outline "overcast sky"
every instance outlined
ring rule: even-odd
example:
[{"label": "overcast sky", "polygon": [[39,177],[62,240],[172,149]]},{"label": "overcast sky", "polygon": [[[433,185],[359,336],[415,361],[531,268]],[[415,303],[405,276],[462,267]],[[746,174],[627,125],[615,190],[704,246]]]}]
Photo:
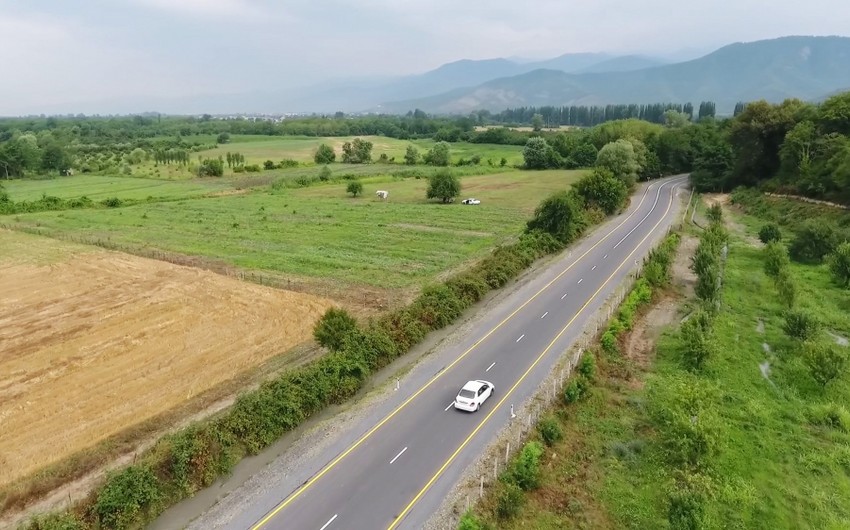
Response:
[{"label": "overcast sky", "polygon": [[850,7],[847,0],[676,0],[617,1],[515,0],[0,0],[0,59],[3,65],[0,86],[0,115],[47,112],[93,112],[97,104],[137,98],[174,97],[280,89],[338,77],[420,73],[454,60],[502,57],[550,57],[572,52],[598,51],[662,55],[684,51],[709,51],[724,44],[790,35],[850,35]]}]

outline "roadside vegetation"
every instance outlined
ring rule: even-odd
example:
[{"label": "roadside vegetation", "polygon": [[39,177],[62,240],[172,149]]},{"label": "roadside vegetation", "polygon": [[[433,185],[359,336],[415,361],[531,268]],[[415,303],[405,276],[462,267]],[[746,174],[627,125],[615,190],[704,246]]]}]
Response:
[{"label": "roadside vegetation", "polygon": [[[650,300],[646,286],[662,269],[650,264],[593,352],[595,379],[579,372],[565,388],[563,402],[539,424],[535,443],[546,442],[552,432],[560,433],[539,461],[539,484],[524,494],[516,494],[507,477],[461,520],[462,529],[591,527],[598,528],[842,528],[850,518],[850,418],[846,405],[850,400],[850,351],[845,340],[850,334],[850,291],[836,283],[828,266],[792,262],[784,240],[763,247],[754,242],[766,223],[747,214],[728,221],[719,208],[708,209],[709,226],[698,234],[701,239],[690,265],[696,274],[695,299],[683,301],[684,322],[663,334],[648,360],[623,349],[630,327],[622,314],[633,315],[634,299]],[[813,220],[823,221],[814,212],[828,212],[824,217],[835,216],[834,209],[809,208]],[[774,218],[783,210],[762,205],[760,212]],[[730,222],[743,229],[726,231]]]}]

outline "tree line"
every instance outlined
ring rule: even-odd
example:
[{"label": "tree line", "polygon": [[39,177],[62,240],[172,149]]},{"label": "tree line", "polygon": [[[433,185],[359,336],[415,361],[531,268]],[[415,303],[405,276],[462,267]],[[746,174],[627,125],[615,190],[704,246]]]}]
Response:
[{"label": "tree line", "polygon": [[[665,112],[672,110],[687,115],[689,120],[694,119],[694,104],[690,103],[617,104],[586,106],[551,106],[510,108],[488,117],[494,123],[524,125],[535,125],[535,116],[539,116],[540,121],[538,125],[547,127],[570,126],[590,127],[610,121],[626,119],[638,119],[655,123],[665,123]],[[716,107],[713,102],[702,102],[698,109],[697,118],[715,117]]]}]

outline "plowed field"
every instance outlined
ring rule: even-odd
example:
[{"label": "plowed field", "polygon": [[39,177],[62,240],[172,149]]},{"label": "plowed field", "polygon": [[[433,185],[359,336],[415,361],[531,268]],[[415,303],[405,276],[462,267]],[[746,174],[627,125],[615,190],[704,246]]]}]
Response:
[{"label": "plowed field", "polygon": [[195,395],[308,339],[314,323],[332,302],[313,296],[266,288],[196,269],[44,239],[0,230],[0,486],[73,453],[123,429],[172,408]]}]

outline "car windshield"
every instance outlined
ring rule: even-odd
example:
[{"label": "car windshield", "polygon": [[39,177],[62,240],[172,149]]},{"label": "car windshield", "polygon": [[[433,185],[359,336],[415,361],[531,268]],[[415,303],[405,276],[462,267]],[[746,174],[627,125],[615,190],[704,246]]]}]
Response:
[{"label": "car windshield", "polygon": [[471,399],[475,397],[475,392],[466,389],[462,389],[459,394],[459,396],[464,398]]}]

